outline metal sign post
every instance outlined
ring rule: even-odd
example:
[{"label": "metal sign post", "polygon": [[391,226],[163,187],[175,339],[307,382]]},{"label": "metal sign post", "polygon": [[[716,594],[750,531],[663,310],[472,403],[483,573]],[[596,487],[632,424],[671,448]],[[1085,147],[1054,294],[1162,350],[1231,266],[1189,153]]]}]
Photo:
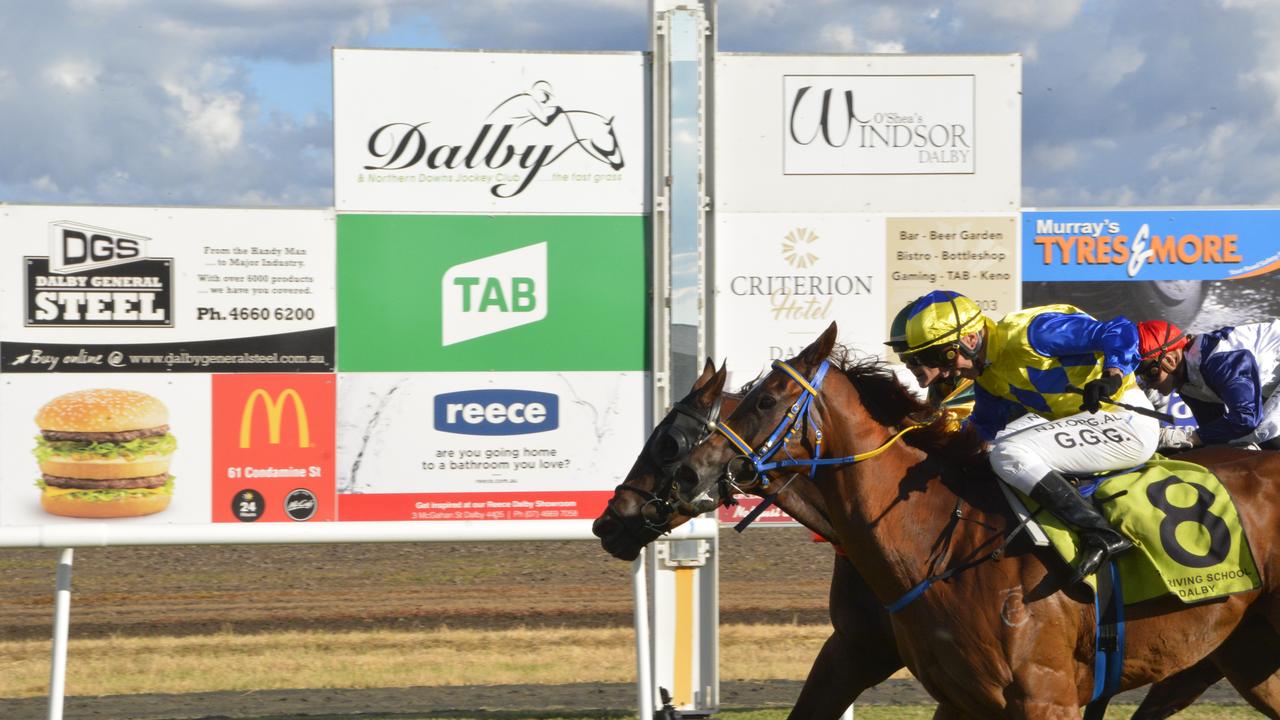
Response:
[{"label": "metal sign post", "polygon": [[61,552],[56,574],[55,605],[48,715],[49,720],[61,720],[63,713],[69,622],[72,565],[74,552],[72,548],[63,548]]},{"label": "metal sign post", "polygon": [[[697,376],[706,349],[704,316],[707,200],[706,185],[707,67],[714,50],[714,2],[653,1],[653,14],[653,154],[654,182],[652,255],[654,284],[653,312],[654,416],[664,415],[673,398],[685,392]],[[646,572],[654,601],[652,613],[652,676],[654,684],[666,692],[661,700],[651,695],[642,701],[641,720],[652,720],[651,704],[667,701],[683,717],[704,717],[719,707],[718,642],[718,538],[695,540],[658,540],[646,557]]]}]

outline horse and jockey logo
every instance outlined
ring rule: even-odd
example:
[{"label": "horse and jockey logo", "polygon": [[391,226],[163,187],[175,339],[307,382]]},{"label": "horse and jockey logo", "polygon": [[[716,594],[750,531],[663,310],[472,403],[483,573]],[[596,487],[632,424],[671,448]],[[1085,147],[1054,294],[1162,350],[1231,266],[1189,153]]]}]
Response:
[{"label": "horse and jockey logo", "polygon": [[451,138],[440,140],[431,135],[431,121],[387,123],[377,128],[370,135],[367,144],[368,153],[382,164],[364,164],[364,170],[398,171],[409,170],[476,170],[493,172],[463,178],[467,180],[483,179],[492,182],[488,191],[497,198],[511,198],[525,191],[543,170],[565,158],[585,156],[615,172],[621,170],[625,164],[613,123],[615,118],[588,110],[568,109],[556,103],[551,83],[539,79],[526,91],[517,93],[501,101],[483,118],[473,137],[463,142],[453,142]]}]

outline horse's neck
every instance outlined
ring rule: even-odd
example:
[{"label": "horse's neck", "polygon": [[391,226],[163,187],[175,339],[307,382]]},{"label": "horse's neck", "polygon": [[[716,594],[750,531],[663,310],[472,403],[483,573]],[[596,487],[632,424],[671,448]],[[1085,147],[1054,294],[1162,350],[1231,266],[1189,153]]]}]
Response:
[{"label": "horse's neck", "polygon": [[825,499],[815,482],[805,474],[797,474],[792,476],[787,485],[777,491],[776,500],[779,507],[807,529],[822,536],[834,543],[838,543],[837,534],[830,519],[832,514],[827,511]]},{"label": "horse's neck", "polygon": [[899,443],[875,458],[831,472],[823,488],[828,510],[840,542],[861,573],[882,601],[892,602],[933,572],[941,571],[966,545],[963,527],[950,527],[958,496],[942,482],[941,464],[919,450]]}]

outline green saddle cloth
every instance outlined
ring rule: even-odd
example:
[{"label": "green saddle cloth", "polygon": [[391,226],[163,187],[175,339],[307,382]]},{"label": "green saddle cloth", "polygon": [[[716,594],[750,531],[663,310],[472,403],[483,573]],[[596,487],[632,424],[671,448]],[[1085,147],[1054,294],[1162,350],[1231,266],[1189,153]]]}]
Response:
[{"label": "green saddle cloth", "polygon": [[[1172,593],[1188,604],[1259,588],[1260,577],[1236,509],[1227,489],[1203,466],[1155,455],[1149,463],[1136,471],[1104,479],[1093,493],[1102,513],[1111,524],[1134,542],[1134,548],[1116,557],[1126,605]],[[1075,534],[1053,515],[1043,512],[1035,515],[1053,546],[1073,568],[1078,553]],[[1039,507],[1026,496],[1020,496],[1033,512]],[[1086,579],[1096,589],[1094,575]]]}]

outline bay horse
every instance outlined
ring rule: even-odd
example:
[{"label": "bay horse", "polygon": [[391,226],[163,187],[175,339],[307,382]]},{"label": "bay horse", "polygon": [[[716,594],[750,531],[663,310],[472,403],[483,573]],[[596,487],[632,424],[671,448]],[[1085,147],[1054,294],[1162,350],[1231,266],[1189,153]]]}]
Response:
[{"label": "bay horse", "polygon": [[[725,376],[708,359],[692,388],[657,425],[622,483],[592,527],[606,552],[619,559],[634,560],[642,547],[697,515],[695,508],[677,508],[672,473],[693,448],[705,441],[722,413],[731,415],[743,396],[722,391]],[[793,719],[836,720],[867,689],[878,684],[905,666],[895,642],[889,614],[846,556],[835,555],[829,598],[829,615],[834,630],[815,659],[789,717]],[[1136,720],[1164,719],[1183,709],[1223,676],[1208,658],[1195,667],[1156,684],[1132,717]],[[805,479],[773,487],[777,504],[808,529],[830,540],[836,534],[826,514],[823,496],[814,484]],[[765,496],[769,491],[758,484],[741,489]]]},{"label": "bay horse", "polygon": [[[675,471],[675,496],[694,509],[720,487],[747,475],[768,448],[782,448],[801,468],[806,460],[831,463],[812,466],[838,540],[881,604],[895,607],[891,625],[902,659],[940,705],[934,718],[1079,718],[1093,688],[1094,616],[1091,593],[1077,585],[1064,587],[1067,565],[1026,545],[1002,545],[1003,535],[1015,524],[991,472],[968,472],[961,456],[982,457],[976,435],[945,432],[945,422],[908,394],[895,379],[886,384],[874,364],[853,364],[822,376],[835,343],[835,323],[789,363],[776,363],[772,372],[750,390],[717,434],[695,447]],[[1209,653],[1244,699],[1271,718],[1280,718],[1280,633],[1280,558],[1276,552],[1280,499],[1280,456],[1225,448],[1211,448],[1183,457],[1210,468],[1232,495],[1259,570],[1261,588],[1190,606],[1169,595],[1126,607],[1126,653],[1119,690],[1154,682],[1195,665]],[[897,442],[910,426],[922,426],[908,442]],[[1248,632],[1232,634],[1249,618]],[[950,579],[934,584],[925,581],[941,575]]]},{"label": "bay horse", "polygon": [[[689,394],[678,402],[654,430],[628,474],[592,527],[606,552],[621,560],[634,560],[642,547],[701,513],[673,504],[671,470],[699,443],[705,440],[720,414],[732,412],[742,396],[722,392],[724,369],[719,370],[720,381],[714,394],[709,391],[717,371],[709,358]],[[792,720],[837,720],[863,691],[882,682],[904,666],[893,639],[888,617],[846,556],[836,554],[829,596],[829,616],[834,630],[817,655],[788,718]],[[835,535],[821,508],[821,498],[807,482],[778,488],[778,503],[805,527],[829,540]],[[790,498],[794,494],[805,494],[808,498]]]}]

